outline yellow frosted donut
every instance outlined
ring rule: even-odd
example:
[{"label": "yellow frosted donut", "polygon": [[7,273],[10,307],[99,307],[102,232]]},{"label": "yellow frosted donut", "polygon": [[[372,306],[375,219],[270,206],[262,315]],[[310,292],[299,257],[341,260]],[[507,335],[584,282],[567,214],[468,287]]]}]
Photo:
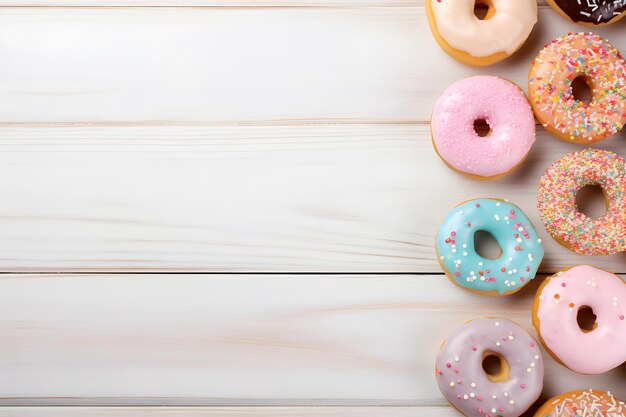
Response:
[{"label": "yellow frosted donut", "polygon": [[[474,66],[487,66],[502,60],[511,55],[523,45],[537,21],[537,4],[535,0],[426,0],[426,6],[427,16],[433,36],[444,51],[462,63]],[[475,15],[474,11],[476,4],[482,4],[488,8],[486,15],[482,20]]]}]

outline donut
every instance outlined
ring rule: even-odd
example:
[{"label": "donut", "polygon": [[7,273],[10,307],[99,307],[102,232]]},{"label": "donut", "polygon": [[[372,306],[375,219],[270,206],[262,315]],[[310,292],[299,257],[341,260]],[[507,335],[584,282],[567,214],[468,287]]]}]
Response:
[{"label": "donut", "polygon": [[[439,388],[447,401],[461,413],[469,417],[517,417],[524,413],[538,398],[543,388],[544,367],[539,345],[526,330],[510,320],[502,318],[478,318],[462,325],[453,331],[442,344],[436,359],[436,377]],[[488,373],[482,365],[487,357],[498,360],[500,370]]]},{"label": "donut", "polygon": [[[458,81],[448,88],[436,102],[431,119],[431,135],[434,148],[441,159],[452,169],[462,174],[475,179],[497,179],[510,173],[525,159],[535,140],[535,122],[532,110],[524,93],[516,84],[502,78],[493,76],[475,76]],[[487,137],[480,137],[474,129],[474,122],[483,120],[490,126],[490,132]]]},{"label": "donut", "polygon": [[[600,37],[590,33],[574,33],[560,38],[546,45],[532,63],[529,75],[529,99],[537,119],[548,131],[564,141],[585,144],[601,141],[621,130],[626,122],[626,65],[618,50]],[[572,83],[577,77],[582,77],[591,90],[592,98],[588,104],[576,99],[573,94]]]},{"label": "donut", "polygon": [[[465,64],[475,66],[485,66],[493,64],[506,58],[518,50],[525,42],[537,21],[537,0],[426,0],[426,7],[427,17],[434,38],[443,50],[457,60]],[[483,20],[479,19],[474,13],[474,9],[477,3],[488,7],[487,13]]]},{"label": "donut", "polygon": [[[594,149],[588,149],[571,153],[554,163],[545,173],[540,181],[538,193],[538,208],[543,222],[548,232],[558,243],[579,254],[588,255],[600,255],[611,254],[626,250],[626,161],[621,157],[609,151]],[[580,212],[576,205],[576,194],[585,185],[599,185],[603,190],[607,207],[606,214],[597,219],[593,219]]]},{"label": "donut", "polygon": [[[609,371],[626,361],[626,283],[612,273],[586,265],[581,265],[560,272],[544,281],[538,290],[534,300],[532,312],[532,321],[542,343],[553,358],[573,371],[585,374],[599,374]],[[580,309],[590,309],[597,318],[591,330],[581,329],[577,319]]]},{"label": "donut", "polygon": [[574,417],[578,416],[595,417],[626,417],[626,406],[624,402],[617,399],[609,392],[600,391],[589,389],[569,392],[550,399],[541,406],[534,415],[534,417]]},{"label": "donut", "polygon": [[[480,294],[502,296],[518,291],[534,278],[545,252],[535,229],[530,221],[520,208],[505,200],[485,198],[464,202],[448,213],[438,230],[435,245],[439,262],[447,277],[454,283],[464,289]],[[501,247],[501,256],[494,260],[483,258],[475,251],[474,236],[477,231],[483,231],[492,235]]]},{"label": "donut", "polygon": [[547,0],[548,4],[561,15],[572,22],[587,26],[594,26],[594,27],[607,25],[615,22],[626,16],[626,0],[587,0],[583,1],[577,0]]}]

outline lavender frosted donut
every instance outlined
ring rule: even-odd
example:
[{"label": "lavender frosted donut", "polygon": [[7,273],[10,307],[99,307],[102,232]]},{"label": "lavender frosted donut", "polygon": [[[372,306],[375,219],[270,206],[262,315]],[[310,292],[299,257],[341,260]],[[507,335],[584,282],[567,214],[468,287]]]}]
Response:
[{"label": "lavender frosted donut", "polygon": [[[436,102],[431,119],[431,134],[434,147],[437,153],[448,166],[461,174],[480,179],[496,179],[513,171],[526,157],[535,140],[535,120],[527,98],[517,85],[500,77],[490,76],[475,76],[458,81],[450,86]],[[485,121],[490,129],[486,137],[479,136],[474,127],[476,121]]]},{"label": "lavender frosted donut", "polygon": [[[436,365],[437,382],[444,397],[459,411],[469,417],[517,417],[524,413],[539,397],[543,387],[544,368],[542,356],[538,344],[527,331],[512,321],[501,318],[480,318],[471,321],[457,328],[444,342],[437,356]],[[488,374],[483,368],[483,361],[488,357],[496,357],[500,362],[500,371],[495,374]]]}]

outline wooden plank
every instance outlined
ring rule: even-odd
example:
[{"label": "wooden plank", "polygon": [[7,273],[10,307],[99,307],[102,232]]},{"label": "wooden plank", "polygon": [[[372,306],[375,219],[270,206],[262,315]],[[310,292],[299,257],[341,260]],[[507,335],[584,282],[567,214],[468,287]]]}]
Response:
[{"label": "wooden plank", "polygon": [[[11,65],[0,65],[0,122],[9,123],[154,123],[230,123],[244,121],[352,121],[423,122],[429,119],[433,102],[447,86],[460,78],[477,74],[502,75],[525,86],[530,62],[546,41],[580,28],[568,23],[550,9],[541,8],[539,25],[523,49],[511,59],[489,68],[477,69],[459,64],[441,51],[431,36],[422,6],[408,7],[340,8],[161,8],[145,9],[33,8],[0,8],[0,58]],[[618,48],[626,49],[626,38],[621,33],[621,24],[594,30],[610,38]]]},{"label": "wooden plank", "polygon": [[[348,7],[352,6],[391,7],[419,6],[424,4],[424,0],[0,0],[0,7],[12,7],[16,6],[25,7],[133,7],[183,7],[187,6],[192,7]],[[537,0],[540,7],[547,7],[546,0]]]},{"label": "wooden plank", "polygon": [[259,8],[268,7],[384,7],[404,7],[424,4],[422,0],[0,0],[0,7],[255,7]]},{"label": "wooden plank", "polygon": [[[231,126],[90,128],[0,128],[0,233],[0,271],[221,271],[440,272],[433,246],[435,232],[448,210],[464,200],[481,197],[509,198],[527,212],[541,233],[547,251],[542,270],[550,273],[564,267],[587,262],[617,272],[625,272],[625,254],[591,258],[578,256],[555,243],[543,229],[536,207],[536,188],[544,169],[573,148],[541,131],[528,160],[516,173],[502,180],[487,183],[465,179],[443,165],[432,148],[427,125],[312,125],[304,126]],[[613,139],[598,145],[623,154],[623,139]]]},{"label": "wooden plank", "polygon": [[0,409],[0,416],[7,417],[356,417],[455,417],[459,415],[450,407],[5,407]]},{"label": "wooden plank", "polygon": [[[437,389],[433,373],[433,359],[441,342],[456,325],[483,315],[508,317],[531,329],[530,307],[537,282],[517,296],[505,298],[482,297],[456,288],[442,276],[412,276],[192,275],[166,275],[25,275],[0,277],[0,376],[0,404],[67,404],[206,405],[269,405],[285,403],[293,405],[447,405]],[[545,397],[572,389],[591,386],[597,389],[611,389],[616,396],[626,397],[622,370],[618,370],[599,376],[580,376],[548,359]]]}]

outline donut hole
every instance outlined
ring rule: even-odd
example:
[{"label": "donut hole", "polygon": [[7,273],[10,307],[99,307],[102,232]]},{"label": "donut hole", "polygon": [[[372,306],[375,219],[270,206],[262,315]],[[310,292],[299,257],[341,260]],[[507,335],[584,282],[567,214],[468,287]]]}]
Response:
[{"label": "donut hole", "polygon": [[577,322],[579,327],[584,333],[588,333],[596,329],[598,325],[596,321],[597,317],[594,313],[592,307],[584,305],[579,308],[577,314]]},{"label": "donut hole", "polygon": [[576,195],[576,204],[579,211],[592,219],[597,219],[605,215],[607,208],[607,201],[603,189],[598,185],[586,185],[579,190]]},{"label": "donut hole", "polygon": [[475,133],[480,137],[486,137],[490,135],[492,131],[491,127],[489,123],[486,119],[482,118],[481,118],[474,120],[473,126]]},{"label": "donut hole", "polygon": [[485,351],[482,356],[482,367],[489,380],[493,382],[502,382],[508,380],[510,377],[510,367],[507,360],[500,354],[492,351]]},{"label": "donut hole", "polygon": [[495,10],[490,0],[476,0],[474,6],[474,14],[478,20],[487,20],[491,18],[495,14]]},{"label": "donut hole", "polygon": [[585,104],[589,104],[592,100],[593,95],[591,86],[590,86],[587,78],[583,76],[579,76],[573,80],[571,84],[572,94],[575,100],[579,101]]},{"label": "donut hole", "polygon": [[474,246],[476,253],[483,258],[491,260],[496,260],[500,258],[502,254],[502,249],[492,234],[486,231],[480,230],[474,234]]}]

